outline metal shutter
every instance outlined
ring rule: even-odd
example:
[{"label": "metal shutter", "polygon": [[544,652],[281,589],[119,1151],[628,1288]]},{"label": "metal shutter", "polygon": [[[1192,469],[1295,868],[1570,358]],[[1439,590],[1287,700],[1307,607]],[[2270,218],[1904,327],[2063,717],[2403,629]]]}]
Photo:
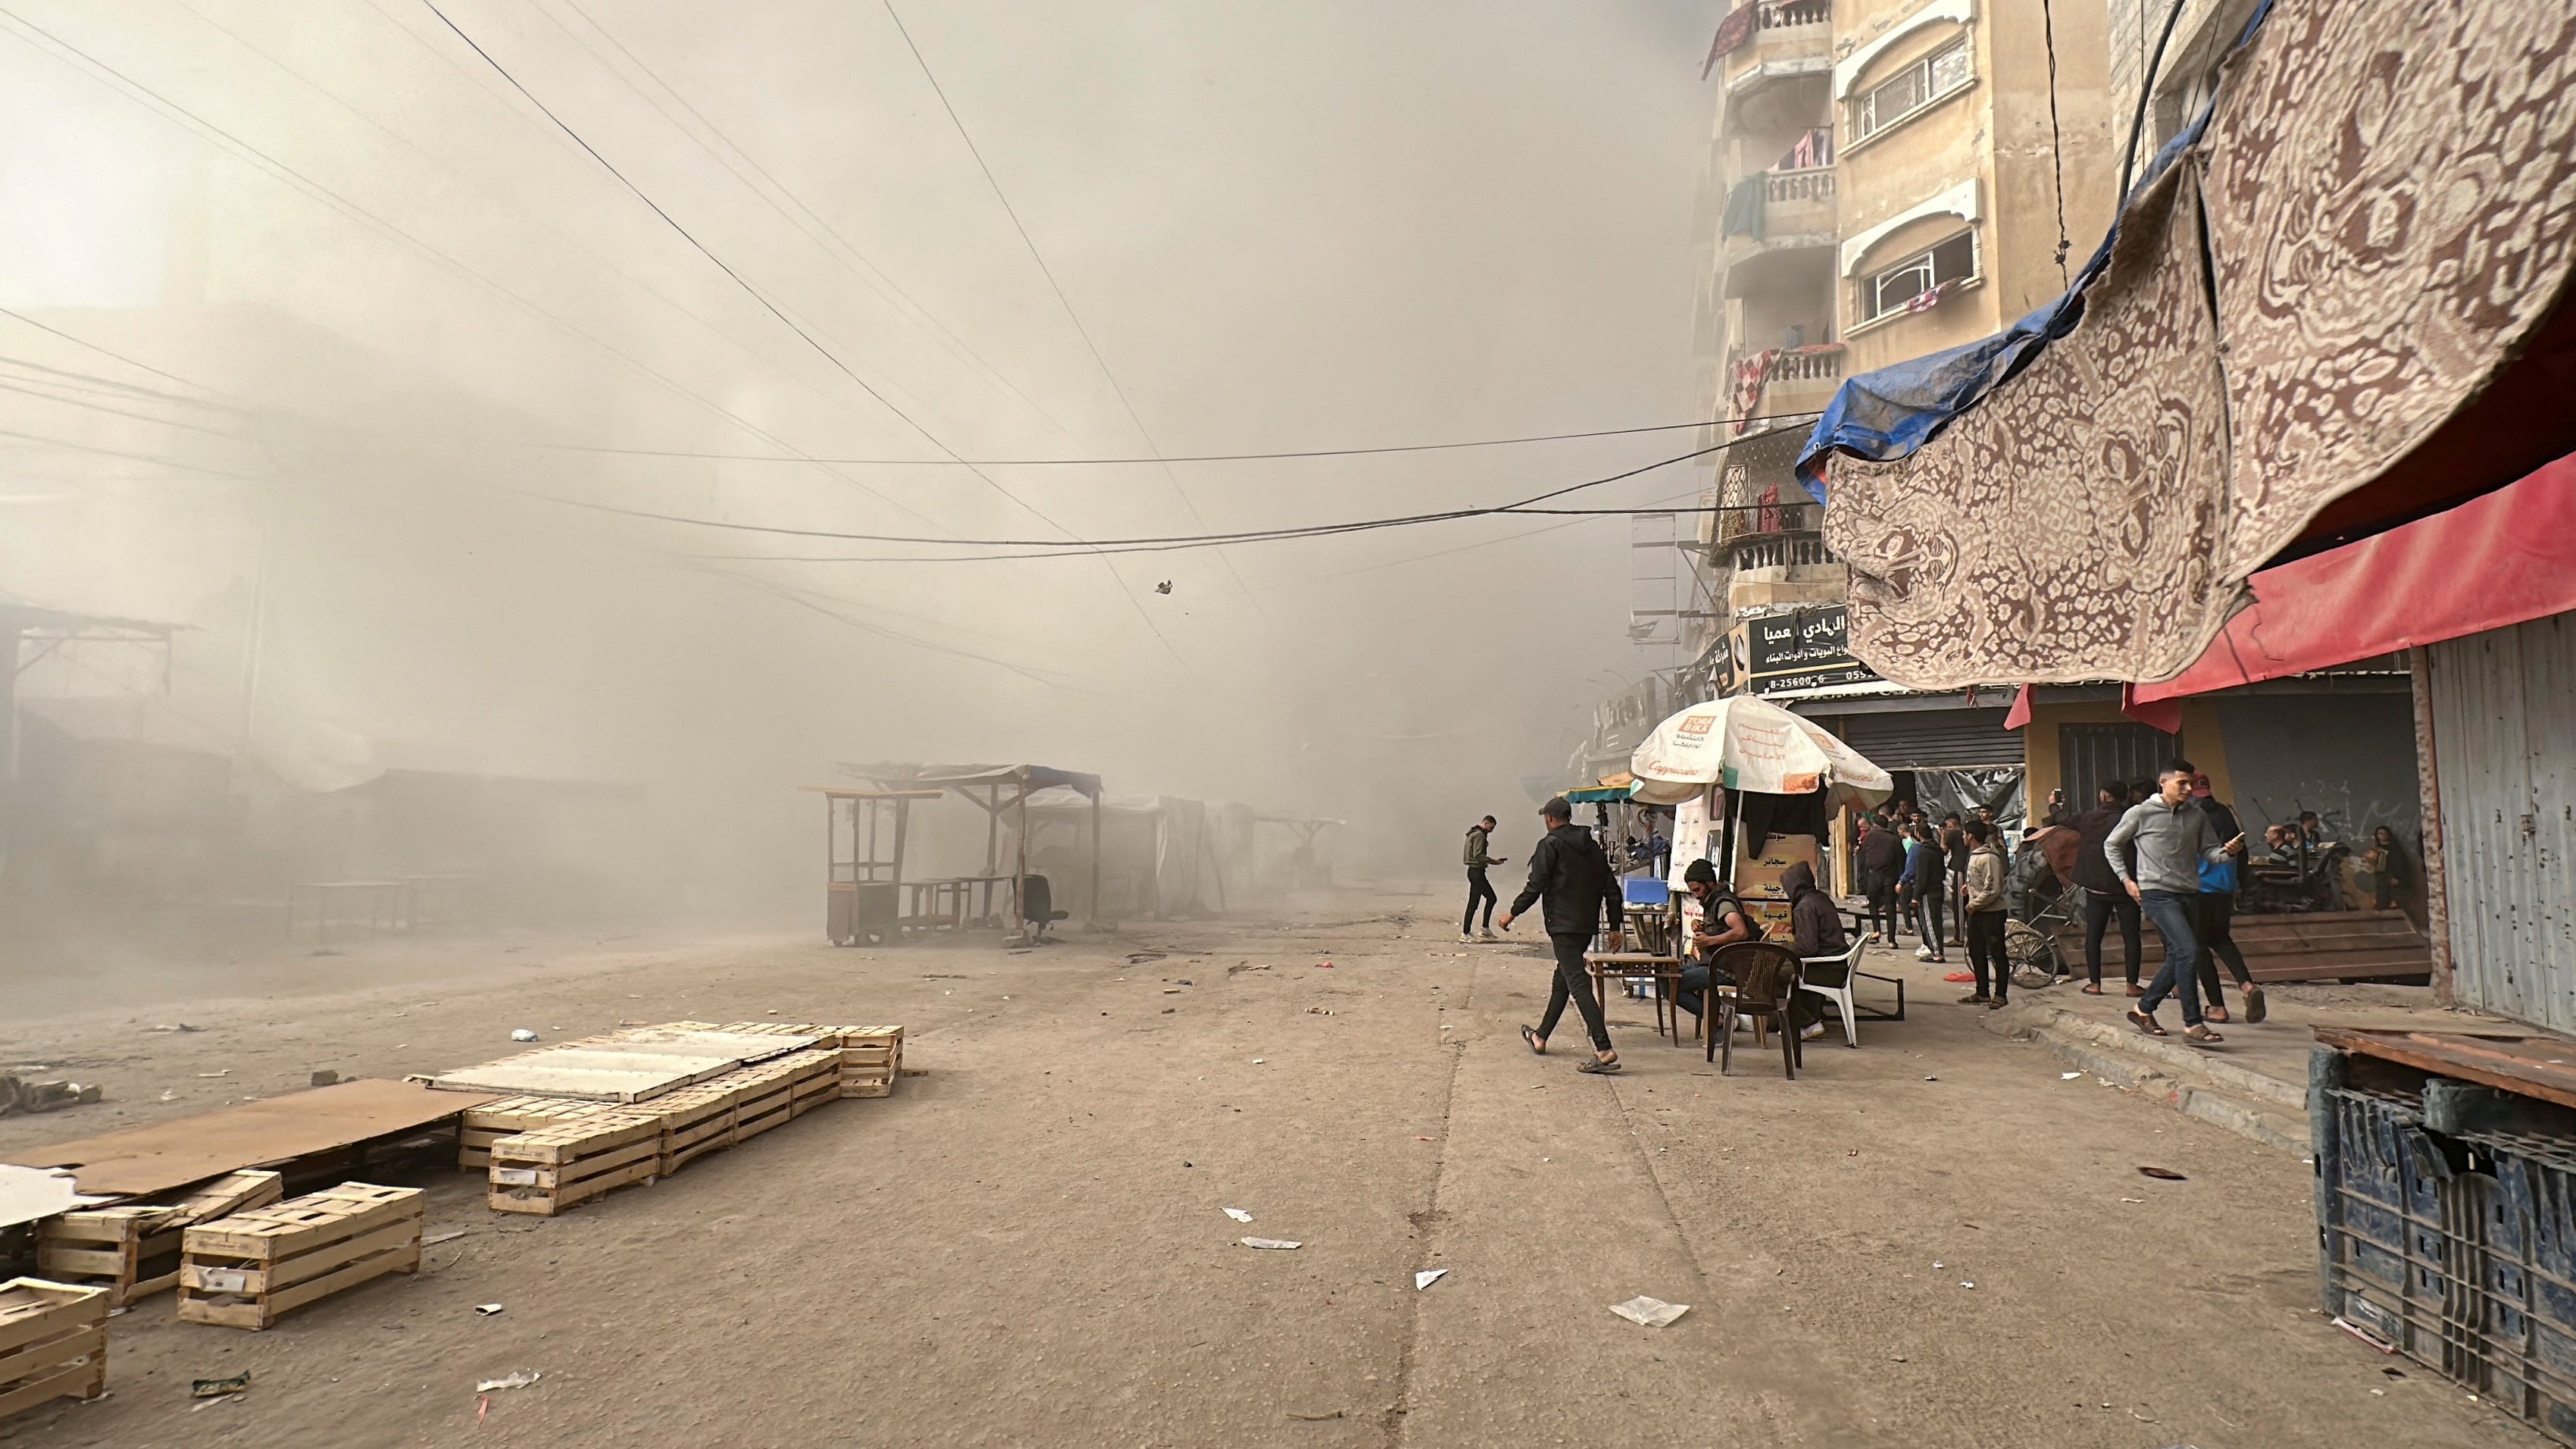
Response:
[{"label": "metal shutter", "polygon": [[2004,729],[2005,709],[1956,709],[1893,711],[1844,716],[1830,721],[1838,737],[1884,769],[1952,768],[2024,766],[2025,748],[2020,734]]}]

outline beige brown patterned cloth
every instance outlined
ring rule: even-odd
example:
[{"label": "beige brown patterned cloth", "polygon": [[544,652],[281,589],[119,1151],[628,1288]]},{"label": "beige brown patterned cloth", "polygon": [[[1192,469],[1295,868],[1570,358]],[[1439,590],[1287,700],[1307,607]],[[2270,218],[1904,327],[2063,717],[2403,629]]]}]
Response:
[{"label": "beige brown patterned cloth", "polygon": [[2169,679],[2191,664],[2241,603],[2246,580],[2334,500],[2370,482],[2470,401],[2562,298],[2576,247],[2576,7],[2559,0],[2502,0],[2464,12],[2446,0],[2283,0],[2229,66],[2204,138],[2131,201],[2109,264],[2086,294],[2083,321],[1910,456],[1891,462],[1831,457],[1825,539],[1851,566],[1850,650],[1892,680],[1924,690],[1999,683]]}]

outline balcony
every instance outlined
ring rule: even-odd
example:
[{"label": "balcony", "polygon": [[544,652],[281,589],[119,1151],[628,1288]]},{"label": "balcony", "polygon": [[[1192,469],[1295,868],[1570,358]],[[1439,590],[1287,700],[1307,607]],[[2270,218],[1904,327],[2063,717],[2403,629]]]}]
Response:
[{"label": "balcony", "polygon": [[1725,57],[1726,90],[1731,106],[1780,81],[1828,74],[1832,67],[1831,0],[1756,0],[1756,14],[1748,37]]},{"label": "balcony", "polygon": [[1833,167],[1828,166],[1809,169],[1763,173],[1765,235],[1835,235],[1839,226]]},{"label": "balcony", "polygon": [[1840,344],[1821,344],[1774,350],[1764,369],[1760,393],[1755,395],[1743,373],[1744,364],[1763,351],[1731,350],[1726,374],[1735,390],[1729,401],[1731,417],[1764,416],[1822,411],[1841,385],[1846,351]]}]

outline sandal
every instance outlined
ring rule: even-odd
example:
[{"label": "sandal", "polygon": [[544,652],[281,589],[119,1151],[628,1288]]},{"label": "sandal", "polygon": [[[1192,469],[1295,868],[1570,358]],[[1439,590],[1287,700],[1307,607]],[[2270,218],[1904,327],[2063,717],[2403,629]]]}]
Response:
[{"label": "sandal", "polygon": [[1576,1070],[1581,1073],[1606,1075],[1621,1072],[1622,1064],[1615,1058],[1605,1061],[1595,1057],[1577,1064]]},{"label": "sandal", "polygon": [[1537,1033],[1533,1027],[1524,1024],[1519,1030],[1522,1038],[1534,1054],[1544,1055],[1546,1051],[1546,1039]]},{"label": "sandal", "polygon": [[2184,1041],[2193,1044],[2214,1044],[2225,1040],[2222,1035],[2202,1025],[2187,1026],[2182,1034]]},{"label": "sandal", "polygon": [[1959,998],[1959,1004],[1985,1004],[1990,1001],[1990,997],[1984,993],[1976,993]]},{"label": "sandal", "polygon": [[2145,996],[2145,989],[2137,983],[2133,981],[2126,985],[2126,995],[2132,998],[2139,998]]},{"label": "sandal", "polygon": [[2204,1008],[2204,1020],[2217,1022],[2223,1024],[2229,1021],[2227,1011],[2223,1004],[2209,1006]]},{"label": "sandal", "polygon": [[2082,994],[2099,996],[2104,992],[2099,982],[2085,984],[2081,989]]},{"label": "sandal", "polygon": [[2153,1037],[2164,1037],[2171,1034],[2160,1025],[2151,1014],[2132,1009],[2126,1013],[2128,1018],[2141,1033]]},{"label": "sandal", "polygon": [[2260,986],[2250,984],[2244,988],[2244,1016],[2247,1024],[2258,1024],[2263,1022],[2268,1014],[2265,996]]}]

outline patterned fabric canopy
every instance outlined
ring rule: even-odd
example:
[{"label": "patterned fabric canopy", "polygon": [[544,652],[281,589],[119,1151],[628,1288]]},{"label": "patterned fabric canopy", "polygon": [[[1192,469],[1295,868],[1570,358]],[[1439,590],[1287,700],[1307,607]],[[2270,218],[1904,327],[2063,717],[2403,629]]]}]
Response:
[{"label": "patterned fabric canopy", "polygon": [[2373,481],[2472,400],[2562,299],[2576,247],[2576,12],[2558,0],[2500,0],[2466,15],[2444,0],[2279,0],[2231,60],[2212,108],[2128,200],[2112,238],[2065,299],[1975,352],[1982,385],[1943,393],[1924,415],[1890,427],[1886,399],[1905,396],[1908,379],[1873,374],[1850,381],[1854,425],[1829,412],[1801,468],[1812,479],[1824,463],[1827,543],[1851,565],[1850,650],[1889,679],[1924,690],[1991,682],[2167,679],[2191,665],[2244,599],[2244,582],[2336,500]]}]

